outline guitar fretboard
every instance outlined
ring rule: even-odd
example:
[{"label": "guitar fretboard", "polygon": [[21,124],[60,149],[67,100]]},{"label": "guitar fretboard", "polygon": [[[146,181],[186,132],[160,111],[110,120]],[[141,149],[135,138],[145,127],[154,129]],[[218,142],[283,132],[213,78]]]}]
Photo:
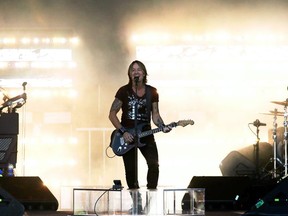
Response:
[{"label": "guitar fretboard", "polygon": [[[138,135],[140,139],[141,138],[142,138],[152,134],[157,133],[163,130],[161,129],[163,128],[157,128],[147,131],[142,132]],[[178,126],[177,125],[177,123],[173,122],[174,123],[170,123],[169,126],[174,127]]]}]

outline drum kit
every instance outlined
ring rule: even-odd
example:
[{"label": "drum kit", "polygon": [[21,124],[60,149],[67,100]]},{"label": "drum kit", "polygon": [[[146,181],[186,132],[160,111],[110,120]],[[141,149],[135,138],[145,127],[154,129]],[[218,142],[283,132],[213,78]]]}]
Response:
[{"label": "drum kit", "polygon": [[[284,101],[271,101],[271,103],[283,106],[284,107],[284,111],[279,111],[276,108],[268,113],[263,113],[269,115],[273,115],[273,166],[273,178],[275,178],[279,177],[277,173],[278,168],[279,164],[283,167],[284,165],[284,176],[279,176],[282,178],[286,178],[288,173],[287,166],[287,157],[288,157],[287,153],[288,135],[287,137],[288,130],[287,125],[288,127],[288,98]],[[284,117],[283,124],[284,131],[283,132],[283,136],[281,136],[284,140],[280,140],[278,136],[280,136],[278,132],[280,128],[278,128],[277,121],[277,117],[280,117],[278,116],[282,116]],[[284,162],[282,161],[278,158],[280,149],[279,146],[281,141],[281,144],[283,141],[284,149]]]}]

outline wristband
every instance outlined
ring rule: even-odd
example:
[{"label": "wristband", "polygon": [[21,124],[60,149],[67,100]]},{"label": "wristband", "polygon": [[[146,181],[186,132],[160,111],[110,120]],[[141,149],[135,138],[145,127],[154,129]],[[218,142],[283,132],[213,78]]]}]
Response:
[{"label": "wristband", "polygon": [[123,127],[122,126],[119,130],[119,132],[123,135],[126,131],[127,130]]}]

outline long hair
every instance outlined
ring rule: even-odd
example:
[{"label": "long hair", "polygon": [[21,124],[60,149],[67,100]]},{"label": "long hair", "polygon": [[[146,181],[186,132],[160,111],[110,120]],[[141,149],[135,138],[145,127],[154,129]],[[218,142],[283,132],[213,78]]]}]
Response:
[{"label": "long hair", "polygon": [[142,62],[138,60],[134,60],[133,63],[132,61],[128,68],[128,71],[129,83],[127,83],[132,85],[132,80],[129,73],[133,68],[134,63],[135,64],[138,64],[141,69],[142,69],[144,73],[143,82],[145,85],[147,82],[147,78],[148,74],[145,66]]}]

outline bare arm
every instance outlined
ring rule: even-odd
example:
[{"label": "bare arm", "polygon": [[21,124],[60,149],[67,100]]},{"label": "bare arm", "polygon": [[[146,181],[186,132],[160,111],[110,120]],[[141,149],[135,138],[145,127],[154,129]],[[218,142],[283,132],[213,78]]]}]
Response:
[{"label": "bare arm", "polygon": [[159,111],[158,104],[159,103],[156,102],[152,103],[152,120],[155,125],[159,127],[163,126],[164,124],[164,122],[161,117]]},{"label": "bare arm", "polygon": [[111,106],[109,114],[109,119],[115,128],[121,131],[122,131],[123,134],[122,134],[125,141],[126,142],[132,142],[134,138],[133,135],[126,131],[121,130],[123,127],[120,122],[119,117],[118,119],[117,114],[120,110],[122,106],[122,101],[116,98],[115,98]]},{"label": "bare arm", "polygon": [[109,119],[113,125],[116,129],[120,129],[122,126],[118,117],[117,118],[117,114],[120,110],[122,105],[122,101],[116,98],[115,98],[111,106],[109,114]]},{"label": "bare arm", "polygon": [[173,127],[167,126],[165,125],[163,120],[161,116],[159,110],[157,101],[156,103],[155,101],[152,105],[152,120],[154,124],[161,128],[162,126],[162,131],[165,133],[170,132],[172,128]]}]

